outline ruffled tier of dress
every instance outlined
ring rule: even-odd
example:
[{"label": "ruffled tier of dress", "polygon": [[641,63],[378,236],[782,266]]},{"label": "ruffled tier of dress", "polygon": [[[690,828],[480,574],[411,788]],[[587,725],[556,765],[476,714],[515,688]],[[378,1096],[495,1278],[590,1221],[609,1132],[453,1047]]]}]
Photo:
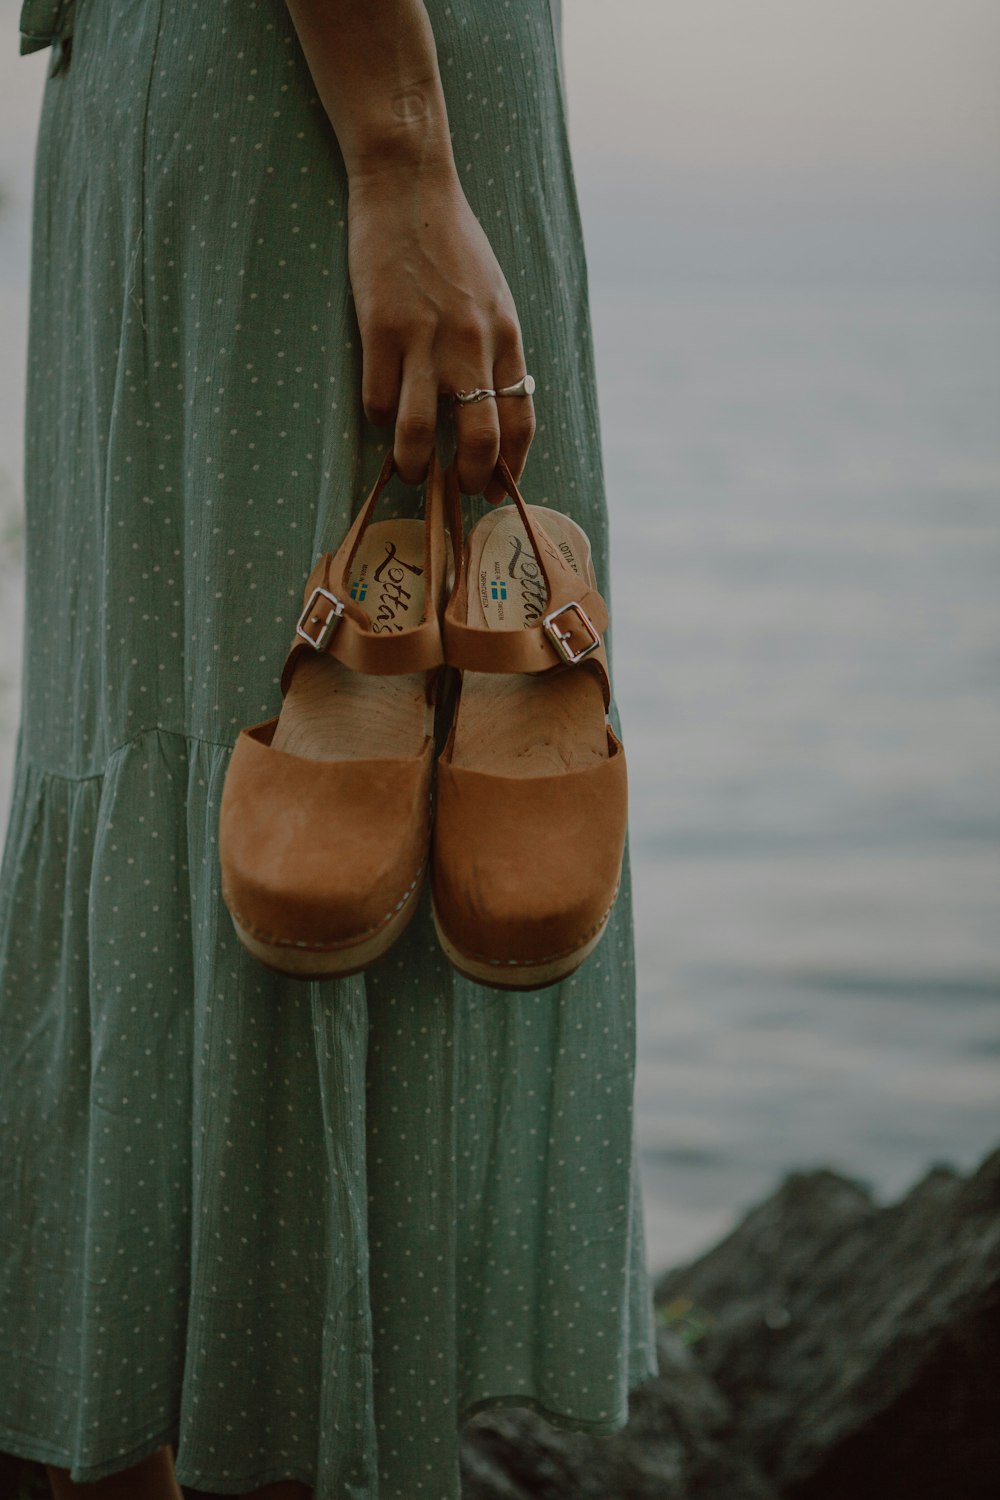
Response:
[{"label": "ruffled tier of dress", "polygon": [[71,1466],[78,1480],[96,1480],[170,1440],[183,1483],[230,1494],[288,1476],[361,1500],[458,1494],[458,1435],[463,1419],[488,1405],[529,1404],[559,1426],[605,1434],[625,1424],[628,1389],[656,1372],[638,1198],[632,1193],[622,1099],[630,1090],[635,1047],[627,1010],[570,981],[553,992],[521,997],[477,988],[453,974],[422,918],[375,970],[340,983],[288,981],[258,965],[241,949],[219,895],[216,819],[229,748],[152,728],[113,751],[103,775],[72,779],[36,768],[18,746],[0,906],[0,1129],[8,1146],[0,1166],[6,1229],[0,1251],[0,1349],[17,1352],[21,1378],[0,1401],[0,1450]]}]

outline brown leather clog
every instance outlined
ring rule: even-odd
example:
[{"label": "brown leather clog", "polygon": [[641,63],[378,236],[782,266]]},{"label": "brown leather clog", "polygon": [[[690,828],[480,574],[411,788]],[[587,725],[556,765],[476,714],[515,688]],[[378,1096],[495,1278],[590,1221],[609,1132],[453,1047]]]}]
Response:
[{"label": "brown leather clog", "polygon": [[279,716],[241,730],[228,766],[219,813],[222,894],[241,942],[261,963],[303,980],[341,976],[359,971],[385,953],[413,916],[424,877],[430,836],[434,700],[443,655],[439,621],[446,585],[446,548],[441,471],[435,454],[426,479],[425,519],[371,520],[379,495],[394,471],[391,450],[364,506],[337,552],[321,556],[305,584],[304,605],[280,679],[283,702]]},{"label": "brown leather clog", "polygon": [[510,990],[537,990],[569,976],[595,948],[607,923],[619,886],[627,820],[627,783],[624,749],[608,723],[611,692],[603,635],[608,611],[597,587],[587,535],[567,515],[526,504],[502,458],[496,469],[513,501],[484,516],[462,544],[461,500],[453,468],[445,475],[449,522],[456,553],[456,585],[445,612],[443,627],[446,662],[462,671],[457,709],[448,741],[439,759],[432,861],[433,907],[439,940],[455,968],[477,983]]}]

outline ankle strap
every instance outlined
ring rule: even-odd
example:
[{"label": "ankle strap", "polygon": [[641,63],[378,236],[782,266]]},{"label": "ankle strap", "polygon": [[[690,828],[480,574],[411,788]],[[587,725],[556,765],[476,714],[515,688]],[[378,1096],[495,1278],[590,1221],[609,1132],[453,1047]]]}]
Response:
[{"label": "ankle strap", "polygon": [[456,586],[445,611],[442,629],[446,662],[463,670],[499,673],[537,673],[553,669],[587,666],[601,679],[606,708],[610,707],[610,683],[603,635],[608,625],[607,605],[601,593],[567,564],[543,528],[535,524],[505,461],[500,457],[495,470],[517,508],[545,583],[547,601],[540,621],[518,630],[498,630],[468,624],[469,579],[457,474],[453,463],[444,474],[448,520],[456,558]]},{"label": "ankle strap", "polygon": [[376,482],[336,553],[324,553],[315,564],[305,584],[305,603],[281,673],[281,694],[286,694],[297,658],[303,651],[330,654],[350,669],[374,675],[403,674],[431,670],[444,664],[439,618],[445,579],[446,548],[442,475],[436,452],[432,452],[425,484],[425,597],[423,618],[418,625],[396,632],[376,632],[368,614],[349,597],[349,571],[381,494],[396,468],[391,447],[384,459]]}]

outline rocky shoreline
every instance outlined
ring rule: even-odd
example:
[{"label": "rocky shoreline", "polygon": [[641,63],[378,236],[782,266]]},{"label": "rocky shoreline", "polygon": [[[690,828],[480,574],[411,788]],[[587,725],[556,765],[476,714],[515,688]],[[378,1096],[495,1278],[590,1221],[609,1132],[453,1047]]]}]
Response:
[{"label": "rocky shoreline", "polygon": [[[793,1174],[711,1251],[660,1278],[655,1287],[660,1373],[631,1395],[629,1424],[619,1435],[597,1438],[563,1432],[522,1407],[483,1413],[465,1426],[462,1448],[463,1500],[886,1500],[994,1500],[1000,1492],[1000,1148],[969,1176],[938,1166],[896,1205],[880,1207],[862,1185],[827,1170]],[[39,1467],[0,1459],[0,1495],[30,1500],[47,1494]]]},{"label": "rocky shoreline", "polygon": [[467,1427],[463,1449],[463,1500],[801,1500],[994,1500],[1000,1493],[1000,1149],[968,1177],[936,1167],[899,1204],[880,1208],[863,1186],[826,1170],[791,1176],[722,1242],[692,1263],[663,1275],[655,1287],[660,1375],[632,1394],[629,1425],[611,1438],[588,1438],[558,1431],[526,1411],[485,1414]]}]

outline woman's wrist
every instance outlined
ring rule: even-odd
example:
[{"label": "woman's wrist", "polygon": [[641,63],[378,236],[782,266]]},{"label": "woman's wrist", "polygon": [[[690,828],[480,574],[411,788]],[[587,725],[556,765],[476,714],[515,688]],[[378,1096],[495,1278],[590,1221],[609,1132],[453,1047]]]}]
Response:
[{"label": "woman's wrist", "polygon": [[321,100],[334,128],[351,183],[405,181],[413,175],[439,177],[455,173],[445,99],[438,66],[433,34],[423,0],[285,0]]},{"label": "woman's wrist", "polygon": [[446,107],[439,76],[435,70],[432,74],[399,84],[382,96],[369,96],[364,112],[355,111],[347,128],[342,127],[341,147],[349,177],[353,180],[383,174],[395,176],[412,172],[435,175],[454,167]]},{"label": "woman's wrist", "polygon": [[372,131],[354,142],[343,152],[350,188],[384,184],[396,191],[417,180],[444,183],[458,178],[446,118],[442,113],[440,120],[413,121],[394,129]]},{"label": "woman's wrist", "polygon": [[415,188],[428,188],[436,192],[459,188],[457,169],[450,151],[435,150],[415,151],[401,149],[395,152],[382,150],[359,156],[347,164],[349,192],[353,195],[387,195],[400,196],[412,193]]}]

